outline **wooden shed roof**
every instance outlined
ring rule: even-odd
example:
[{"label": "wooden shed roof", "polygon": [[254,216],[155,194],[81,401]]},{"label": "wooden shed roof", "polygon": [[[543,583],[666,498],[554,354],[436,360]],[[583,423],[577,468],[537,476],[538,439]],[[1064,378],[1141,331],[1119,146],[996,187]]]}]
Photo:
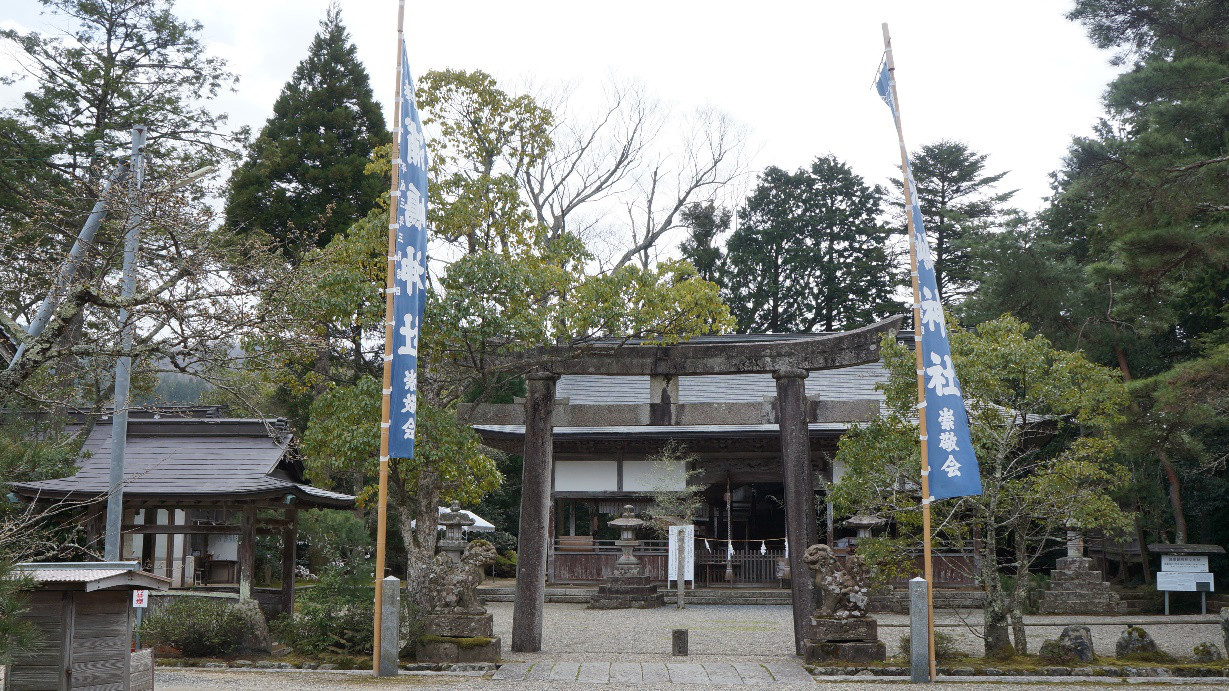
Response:
[{"label": "wooden shed roof", "polygon": [[[301,465],[290,455],[291,434],[277,421],[255,419],[199,418],[195,419],[147,419],[130,421],[125,455],[125,499],[172,503],[177,500],[242,501],[265,499],[281,500],[290,494],[301,507],[351,508],[355,497],[309,486],[303,477]],[[111,450],[111,420],[103,420],[94,429],[84,444],[78,472],[69,478],[11,484],[16,493],[30,499],[83,498],[100,496],[108,491]]]},{"label": "wooden shed roof", "polygon": [[15,572],[20,575],[25,575],[41,585],[77,586],[89,592],[110,589],[154,589],[163,590],[169,587],[170,579],[139,570],[137,562],[70,562],[66,563],[22,563],[15,565]]}]

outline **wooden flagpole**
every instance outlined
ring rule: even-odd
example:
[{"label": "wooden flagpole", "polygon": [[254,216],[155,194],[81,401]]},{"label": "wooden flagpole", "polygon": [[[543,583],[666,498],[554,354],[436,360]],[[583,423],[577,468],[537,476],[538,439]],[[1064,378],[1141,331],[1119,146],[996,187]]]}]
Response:
[{"label": "wooden flagpole", "polygon": [[403,28],[405,0],[399,0],[397,23],[396,74],[396,85],[393,103],[394,138],[391,159],[391,181],[389,199],[389,221],[386,278],[385,342],[384,346],[379,459],[379,472],[375,577],[373,673],[378,676],[381,662],[381,647],[379,639],[382,627],[382,593],[381,582],[384,577],[386,557],[388,480],[389,476],[389,445],[391,402],[394,313],[394,292],[395,282],[397,206],[400,169],[398,163],[400,158],[399,137],[402,74]]},{"label": "wooden flagpole", "polygon": [[908,155],[903,133],[894,69],[894,61],[888,25],[885,21],[882,25],[885,50],[885,58],[890,77],[890,85],[901,156],[902,177],[905,200],[911,267],[911,278],[913,297],[913,317],[917,382],[918,417],[919,421],[923,526],[924,577],[927,584],[927,616],[929,677],[932,682],[936,680],[936,669],[933,596],[934,584],[933,578],[930,497],[926,418],[924,413],[925,393],[920,305],[919,281],[917,267],[916,230],[912,211],[913,201],[909,181]]}]

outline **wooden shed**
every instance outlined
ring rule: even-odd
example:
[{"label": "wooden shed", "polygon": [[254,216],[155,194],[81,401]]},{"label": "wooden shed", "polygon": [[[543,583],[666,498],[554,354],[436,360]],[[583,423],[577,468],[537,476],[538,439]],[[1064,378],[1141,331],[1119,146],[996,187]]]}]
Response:
[{"label": "wooden shed", "polygon": [[83,689],[102,691],[152,688],[152,673],[148,683],[133,683],[131,645],[133,624],[132,591],[140,589],[166,589],[170,579],[139,571],[136,562],[89,562],[85,563],[27,563],[17,565],[17,573],[31,577],[37,584],[23,618],[36,626],[40,638],[34,648],[16,655],[6,677],[5,691],[53,691]]}]

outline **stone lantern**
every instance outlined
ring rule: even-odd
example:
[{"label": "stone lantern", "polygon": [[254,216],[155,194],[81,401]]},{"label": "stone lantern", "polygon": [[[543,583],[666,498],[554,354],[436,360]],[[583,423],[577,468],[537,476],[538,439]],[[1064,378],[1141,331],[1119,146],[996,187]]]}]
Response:
[{"label": "stone lantern", "polygon": [[462,555],[467,547],[464,538],[464,529],[475,524],[475,520],[466,513],[462,512],[458,502],[452,502],[449,511],[440,514],[438,518],[438,524],[444,526],[445,535],[438,543],[440,550],[445,554],[455,563],[460,564]]},{"label": "stone lantern", "polygon": [[872,529],[886,524],[886,519],[861,514],[857,514],[844,521],[844,525],[856,530],[856,538],[859,540],[872,537]]},{"label": "stone lantern", "polygon": [[620,576],[638,576],[643,574],[640,560],[634,556],[633,550],[640,546],[641,542],[636,536],[638,528],[643,525],[644,521],[635,517],[633,505],[625,505],[621,517],[610,521],[609,525],[619,528],[621,532],[621,538],[615,541],[615,545],[621,548],[621,554],[615,563],[615,573]]},{"label": "stone lantern", "polygon": [[595,609],[650,608],[664,605],[664,597],[645,573],[641,562],[632,551],[641,544],[636,535],[637,530],[645,522],[636,518],[634,506],[626,505],[620,517],[609,521],[609,525],[619,528],[621,533],[620,539],[614,542],[622,551],[615,563],[613,572],[591,597],[589,607]]}]

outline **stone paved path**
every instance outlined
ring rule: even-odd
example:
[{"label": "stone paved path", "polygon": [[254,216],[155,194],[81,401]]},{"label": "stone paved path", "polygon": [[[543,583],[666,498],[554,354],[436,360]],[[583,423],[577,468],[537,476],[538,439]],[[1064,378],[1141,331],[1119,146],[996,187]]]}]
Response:
[{"label": "stone paved path", "polygon": [[494,675],[493,682],[521,682],[544,681],[618,685],[637,684],[679,684],[709,686],[742,686],[805,687],[814,686],[814,679],[797,663],[775,662],[595,662],[540,661],[503,664]]}]

